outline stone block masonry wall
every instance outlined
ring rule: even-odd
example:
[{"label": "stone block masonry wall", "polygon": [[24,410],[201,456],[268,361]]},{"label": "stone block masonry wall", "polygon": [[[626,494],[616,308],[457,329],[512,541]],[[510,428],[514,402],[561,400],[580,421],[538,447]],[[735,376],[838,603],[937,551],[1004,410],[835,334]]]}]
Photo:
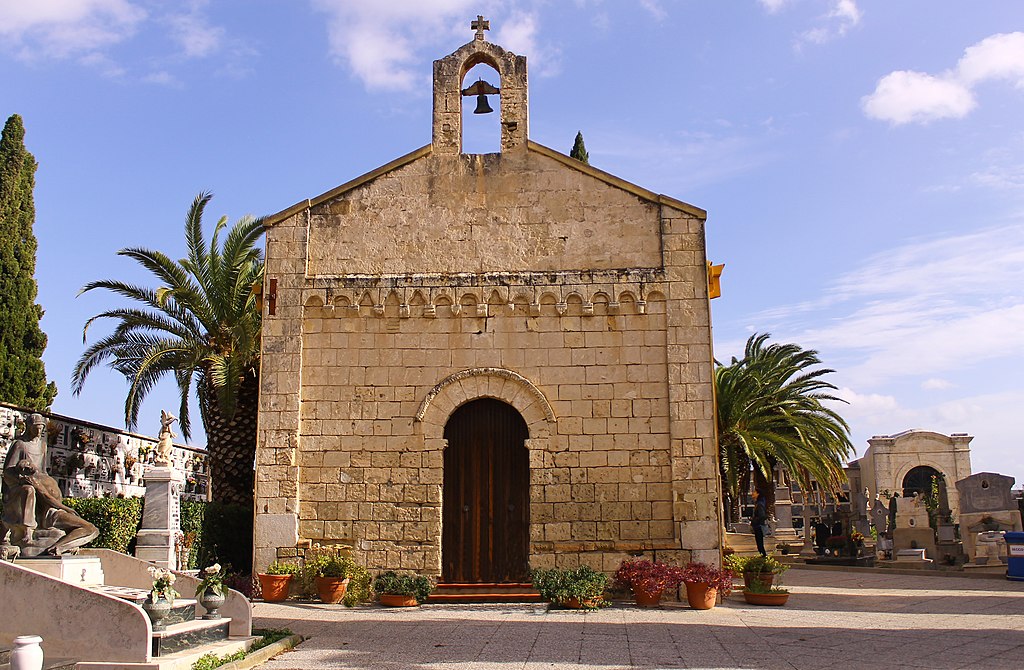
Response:
[{"label": "stone block masonry wall", "polygon": [[[301,497],[298,533],[307,540],[353,544],[371,567],[394,566],[437,574],[439,568],[443,444],[428,444],[418,429],[416,415],[424,397],[438,381],[457,371],[494,368],[514,370],[535,383],[558,417],[543,450],[531,447],[531,551],[538,565],[597,550],[629,551],[674,547],[664,300],[660,292],[647,296],[646,314],[638,314],[636,301],[629,292],[620,297],[618,314],[609,314],[606,294],[584,309],[583,298],[573,291],[559,316],[558,296],[544,292],[530,317],[528,303],[480,303],[477,292],[464,291],[456,315],[443,299],[432,317],[424,317],[422,303],[402,319],[396,291],[388,295],[382,316],[342,295],[325,307],[314,297],[303,321],[303,359],[299,461]],[[492,395],[487,372],[460,382],[465,399]]]},{"label": "stone block masonry wall", "polygon": [[[497,398],[515,407],[527,422],[530,472],[530,562],[534,567],[588,564],[611,572],[625,555],[640,552],[666,559],[718,561],[721,536],[712,399],[712,369],[702,212],[672,207],[652,194],[560,162],[565,158],[531,143],[529,152],[473,167],[464,156],[443,160],[421,149],[374,176],[276,216],[267,238],[267,278],[276,280],[275,313],[265,306],[257,479],[256,568],[311,542],[351,544],[357,559],[371,568],[407,569],[438,575],[441,563],[444,426],[456,407],[479,397]],[[616,268],[616,248],[623,248],[638,265]],[[587,206],[562,212],[556,204],[568,198]],[[501,245],[484,243],[494,237],[500,220]],[[560,257],[570,269],[556,269]]]}]

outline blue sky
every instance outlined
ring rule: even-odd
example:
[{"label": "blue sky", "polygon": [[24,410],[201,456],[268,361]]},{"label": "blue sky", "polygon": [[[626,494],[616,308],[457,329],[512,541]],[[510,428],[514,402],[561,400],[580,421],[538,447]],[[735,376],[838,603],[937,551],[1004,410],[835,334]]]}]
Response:
[{"label": "blue sky", "polygon": [[[97,293],[75,298],[79,287],[96,278],[147,279],[114,253],[123,246],[148,245],[181,257],[184,213],[199,190],[215,192],[207,217],[270,214],[335,186],[430,142],[430,63],[473,38],[468,22],[479,13],[491,19],[490,39],[530,59],[530,138],[567,153],[578,129],[584,133],[593,166],[707,209],[709,257],[726,265],[722,297],[713,302],[716,355],[726,361],[755,330],[819,350],[849,406],[843,407],[860,454],[868,437],[913,428],[973,434],[973,471],[999,471],[1024,480],[1020,440],[1024,407],[1024,158],[1024,4],[1002,0],[686,0],[477,1],[453,0],[148,2],[143,0],[0,0],[0,117],[19,112],[25,119],[28,146],[40,162],[36,188],[39,300],[46,311],[47,371],[61,389],[53,410],[119,426],[126,384],[106,368],[92,373],[80,398],[70,394],[70,373],[81,351],[84,320],[117,302]],[[159,409],[177,407],[170,381],[145,404],[139,431],[156,434]],[[495,150],[498,120],[491,114],[466,130],[471,151]]]}]

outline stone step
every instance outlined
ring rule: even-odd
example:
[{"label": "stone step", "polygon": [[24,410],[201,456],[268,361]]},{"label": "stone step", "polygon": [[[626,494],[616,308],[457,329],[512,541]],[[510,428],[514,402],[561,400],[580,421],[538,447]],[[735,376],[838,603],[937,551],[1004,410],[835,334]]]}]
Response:
[{"label": "stone step", "polygon": [[435,604],[466,603],[503,603],[526,602],[542,602],[541,597],[531,583],[470,583],[466,584],[452,583],[441,583],[428,598],[428,603]]},{"label": "stone step", "polygon": [[[197,600],[187,598],[176,598],[172,606],[171,612],[165,621],[168,625],[195,620]],[[149,598],[150,590],[116,586],[101,586],[93,588],[108,595],[132,602],[140,606]]]},{"label": "stone step", "polygon": [[153,631],[152,656],[156,658],[223,641],[228,639],[230,618],[224,618],[215,620],[192,620],[168,625],[165,631]]}]

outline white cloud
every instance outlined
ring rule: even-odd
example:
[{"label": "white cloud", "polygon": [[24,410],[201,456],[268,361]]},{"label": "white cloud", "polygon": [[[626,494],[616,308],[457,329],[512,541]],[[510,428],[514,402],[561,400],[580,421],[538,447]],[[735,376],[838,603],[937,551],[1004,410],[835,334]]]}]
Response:
[{"label": "white cloud", "polygon": [[909,244],[869,258],[857,269],[839,277],[818,301],[767,311],[756,318],[761,330],[784,332],[786,338],[842,358],[842,372],[847,384],[855,388],[916,377],[920,382],[956,371],[975,369],[980,364],[1001,360],[1019,349],[1024,325],[1024,220],[1013,225]]},{"label": "white cloud", "polygon": [[1024,86],[1024,32],[1010,33],[993,35],[966,49],[963,56],[958,63],[957,70],[960,78],[965,82],[971,84],[994,79],[1010,79],[1019,87]]},{"label": "white cloud", "polygon": [[666,11],[658,0],[639,0],[641,7],[650,13],[655,19],[660,21],[665,19],[668,15]]},{"label": "white cloud", "polygon": [[[821,17],[819,25],[802,33],[796,45],[798,49],[805,43],[822,44],[837,38],[845,36],[850,30],[860,24],[863,14],[855,0],[834,0],[829,11]],[[762,4],[771,11],[776,11],[784,4],[775,0],[762,0]]]},{"label": "white cloud", "polygon": [[939,378],[930,378],[921,383],[921,388],[925,390],[946,390],[956,387],[953,383],[948,380]]},{"label": "white cloud", "polygon": [[973,88],[981,83],[994,80],[1011,80],[1019,87],[1024,88],[1024,32],[993,35],[967,48],[954,69],[938,76],[914,71],[895,71],[881,78],[873,93],[862,98],[862,109],[868,117],[898,125],[910,123],[926,123],[940,119],[958,119],[967,116],[977,105]]},{"label": "white cloud", "polygon": [[792,0],[758,0],[759,4],[769,13],[776,13],[783,9],[787,5],[791,4]]},{"label": "white cloud", "polygon": [[171,30],[171,36],[181,47],[185,56],[191,58],[201,58],[209,56],[220,49],[225,39],[226,32],[223,27],[211,25],[208,19],[201,11],[202,3],[193,3],[190,11],[169,16],[167,20]]},{"label": "white cloud", "polygon": [[875,92],[862,100],[862,107],[868,117],[889,122],[898,125],[914,122],[924,123],[945,118],[963,118],[977,105],[970,90],[958,81],[940,78],[914,71],[895,71],[882,78],[878,83]]},{"label": "white cloud", "polygon": [[891,396],[869,393],[861,393],[844,387],[837,394],[849,403],[837,406],[837,410],[852,426],[854,444],[861,455],[866,447],[866,440],[873,435],[890,435],[910,429],[917,428],[943,433],[966,432],[974,437],[971,446],[971,463],[973,472],[991,471],[1012,474],[1021,482],[1022,462],[1018,451],[1019,429],[1015,421],[1006,419],[1017,415],[1024,402],[1024,392],[1017,390],[970,394],[955,399],[933,404],[926,403],[913,407],[902,404]]},{"label": "white cloud", "polygon": [[413,88],[416,83],[429,77],[429,71],[422,71],[423,60],[419,56],[419,50],[453,34],[453,22],[457,22],[467,42],[473,37],[468,25],[475,6],[470,0],[435,0],[429,3],[419,0],[313,0],[313,7],[327,14],[329,50],[332,57],[350,67],[354,74],[370,89],[405,90]]},{"label": "white cloud", "polygon": [[0,41],[23,59],[46,58],[60,59],[87,56],[131,37],[146,17],[146,12],[140,7],[127,0],[33,0],[29,2],[14,0],[0,2]]},{"label": "white cloud", "polygon": [[[338,62],[348,67],[367,88],[381,90],[413,90],[429,85],[429,61],[451,48],[452,43],[467,42],[473,38],[470,22],[481,8],[470,0],[390,0],[386,2],[363,0],[313,0],[313,7],[328,15],[328,38],[330,55]],[[558,66],[558,50],[544,45],[538,40],[539,22],[536,13],[517,10],[502,15],[500,9],[513,3],[498,3],[498,16],[487,15],[492,29],[485,38],[529,59],[531,71],[542,76],[556,73]]]}]

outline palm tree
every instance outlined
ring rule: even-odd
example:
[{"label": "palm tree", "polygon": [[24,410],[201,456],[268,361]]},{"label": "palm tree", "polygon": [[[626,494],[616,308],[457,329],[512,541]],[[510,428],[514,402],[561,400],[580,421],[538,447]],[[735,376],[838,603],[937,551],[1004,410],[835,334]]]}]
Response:
[{"label": "palm tree", "polygon": [[821,403],[842,400],[830,394],[837,387],[821,378],[834,371],[826,368],[816,368],[821,362],[816,351],[803,349],[795,344],[766,344],[770,334],[754,334],[747,340],[743,360],[734,359],[729,366],[719,364],[715,371],[718,440],[723,487],[729,500],[728,513],[736,520],[740,492],[748,483],[745,476],[752,471],[757,488],[767,488],[771,499],[774,489],[768,486],[774,466],[779,463],[804,483],[811,477],[828,490],[837,493],[846,477],[843,467],[853,451],[848,425],[837,412]]},{"label": "palm tree", "polygon": [[83,329],[83,342],[92,323],[102,318],[116,321],[114,331],[88,347],[77,363],[73,375],[73,393],[78,396],[90,371],[101,362],[124,375],[130,384],[124,407],[127,429],[135,429],[142,401],[160,378],[173,377],[181,399],[178,417],[184,438],[191,437],[189,402],[194,382],[207,442],[213,500],[253,507],[253,472],[256,438],[261,319],[253,287],[263,279],[263,252],[257,245],[263,232],[263,219],[246,216],[232,225],[221,245],[219,236],[227,226],[227,216],[218,221],[208,245],[203,237],[202,216],[212,194],[199,193],[186,216],[185,229],[188,257],[175,262],[161,252],[139,247],[122,249],[117,254],[133,259],[156,277],[158,289],[108,279],[89,282],[79,294],[105,288],[138,304],[106,311],[89,318]]}]

